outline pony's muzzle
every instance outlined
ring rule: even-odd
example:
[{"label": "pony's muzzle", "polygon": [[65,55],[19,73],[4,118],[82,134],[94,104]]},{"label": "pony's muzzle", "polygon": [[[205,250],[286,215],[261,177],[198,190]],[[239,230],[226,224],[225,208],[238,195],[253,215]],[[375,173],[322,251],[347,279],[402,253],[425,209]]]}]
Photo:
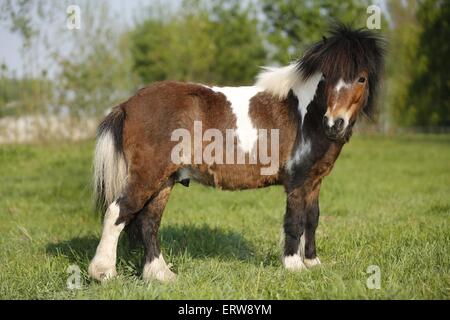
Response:
[{"label": "pony's muzzle", "polygon": [[334,120],[325,115],[323,118],[323,122],[324,128],[325,133],[328,138],[334,140],[338,140],[345,136],[345,123],[344,119],[340,118],[338,118]]}]

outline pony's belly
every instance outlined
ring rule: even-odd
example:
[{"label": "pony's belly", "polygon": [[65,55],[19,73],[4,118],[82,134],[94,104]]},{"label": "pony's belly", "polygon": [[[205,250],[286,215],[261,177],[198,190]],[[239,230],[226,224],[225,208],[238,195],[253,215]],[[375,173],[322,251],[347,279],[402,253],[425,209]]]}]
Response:
[{"label": "pony's belly", "polygon": [[208,166],[204,165],[196,166],[188,166],[183,168],[178,171],[178,176],[177,180],[180,181],[187,179],[191,179],[201,184],[227,190],[239,190],[260,188],[272,185],[279,184],[279,179],[278,174],[272,175],[267,175],[261,174],[261,167],[256,165],[247,165],[216,165]]}]

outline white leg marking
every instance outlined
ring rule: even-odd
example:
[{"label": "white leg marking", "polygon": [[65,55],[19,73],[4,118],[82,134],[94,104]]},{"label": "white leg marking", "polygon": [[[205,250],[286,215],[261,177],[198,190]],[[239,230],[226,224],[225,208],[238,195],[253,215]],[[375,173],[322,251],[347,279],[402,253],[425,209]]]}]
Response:
[{"label": "white leg marking", "polygon": [[306,267],[304,263],[303,264],[304,256],[305,240],[304,233],[301,237],[297,254],[296,254],[289,256],[285,256],[283,260],[283,263],[285,267],[289,270],[294,271],[300,271],[306,269]]},{"label": "white leg marking", "polygon": [[298,254],[302,259],[303,261],[305,258],[305,237],[304,232],[300,238],[300,241],[298,250]]},{"label": "white leg marking", "polygon": [[295,254],[290,256],[285,256],[283,260],[283,265],[284,263],[285,268],[291,271],[300,271],[306,269],[306,267],[302,260],[302,259],[299,254]]},{"label": "white leg marking", "polygon": [[172,272],[165,262],[165,261],[161,253],[158,258],[153,259],[151,262],[147,262],[144,266],[143,273],[143,280],[150,280],[154,279],[158,280],[162,282],[168,282],[176,280],[176,274]]},{"label": "white leg marking", "polygon": [[316,258],[312,259],[306,259],[305,257],[304,261],[304,265],[305,264],[307,268],[310,268],[321,264],[321,262],[317,256]]},{"label": "white leg marking", "polygon": [[109,207],[104,218],[102,236],[94,257],[89,266],[88,272],[91,277],[101,281],[109,279],[116,275],[116,263],[117,247],[119,236],[125,225],[124,223],[117,225],[115,224],[120,212],[119,206],[114,201]]}]

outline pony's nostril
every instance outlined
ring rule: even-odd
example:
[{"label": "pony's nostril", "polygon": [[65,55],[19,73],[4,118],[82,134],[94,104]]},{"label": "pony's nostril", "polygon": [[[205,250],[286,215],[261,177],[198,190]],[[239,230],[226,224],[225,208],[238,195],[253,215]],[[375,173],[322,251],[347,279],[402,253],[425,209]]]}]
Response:
[{"label": "pony's nostril", "polygon": [[344,120],[341,118],[339,118],[335,121],[334,126],[338,132],[342,130],[344,126]]}]

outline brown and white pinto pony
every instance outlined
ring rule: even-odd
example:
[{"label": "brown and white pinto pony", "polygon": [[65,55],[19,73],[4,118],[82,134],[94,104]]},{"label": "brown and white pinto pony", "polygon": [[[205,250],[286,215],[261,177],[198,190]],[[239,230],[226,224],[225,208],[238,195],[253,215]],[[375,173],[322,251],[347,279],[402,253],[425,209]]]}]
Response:
[{"label": "brown and white pinto pony", "polygon": [[[254,87],[212,87],[204,85],[171,81],[157,82],[143,89],[124,103],[114,108],[99,126],[94,161],[94,181],[98,202],[106,208],[101,239],[89,268],[90,276],[101,281],[116,276],[116,252],[119,236],[124,228],[138,233],[145,250],[144,279],[173,280],[175,275],[166,264],[160,250],[158,231],[164,209],[174,184],[180,182],[187,187],[189,179],[221,189],[236,190],[282,185],[287,193],[287,203],[284,221],[285,234],[283,264],[288,270],[301,270],[321,263],[316,254],[315,233],[319,217],[319,193],[322,179],[329,174],[343,146],[349,139],[358,115],[372,108],[383,60],[382,40],[369,30],[356,30],[340,25],[332,30],[329,36],[309,48],[301,59],[291,65],[279,68],[267,68],[259,75]],[[172,132],[181,129],[194,135],[194,122],[202,123],[202,131],[213,128],[224,135],[229,128],[234,132],[233,149],[248,156],[258,141],[257,129],[279,129],[278,167],[269,175],[261,174],[262,162],[226,164],[222,161],[215,163],[184,162],[175,164],[170,157],[177,142],[172,140]],[[203,152],[207,146],[202,142],[199,147]],[[274,153],[275,149],[269,143],[269,151]]]}]

